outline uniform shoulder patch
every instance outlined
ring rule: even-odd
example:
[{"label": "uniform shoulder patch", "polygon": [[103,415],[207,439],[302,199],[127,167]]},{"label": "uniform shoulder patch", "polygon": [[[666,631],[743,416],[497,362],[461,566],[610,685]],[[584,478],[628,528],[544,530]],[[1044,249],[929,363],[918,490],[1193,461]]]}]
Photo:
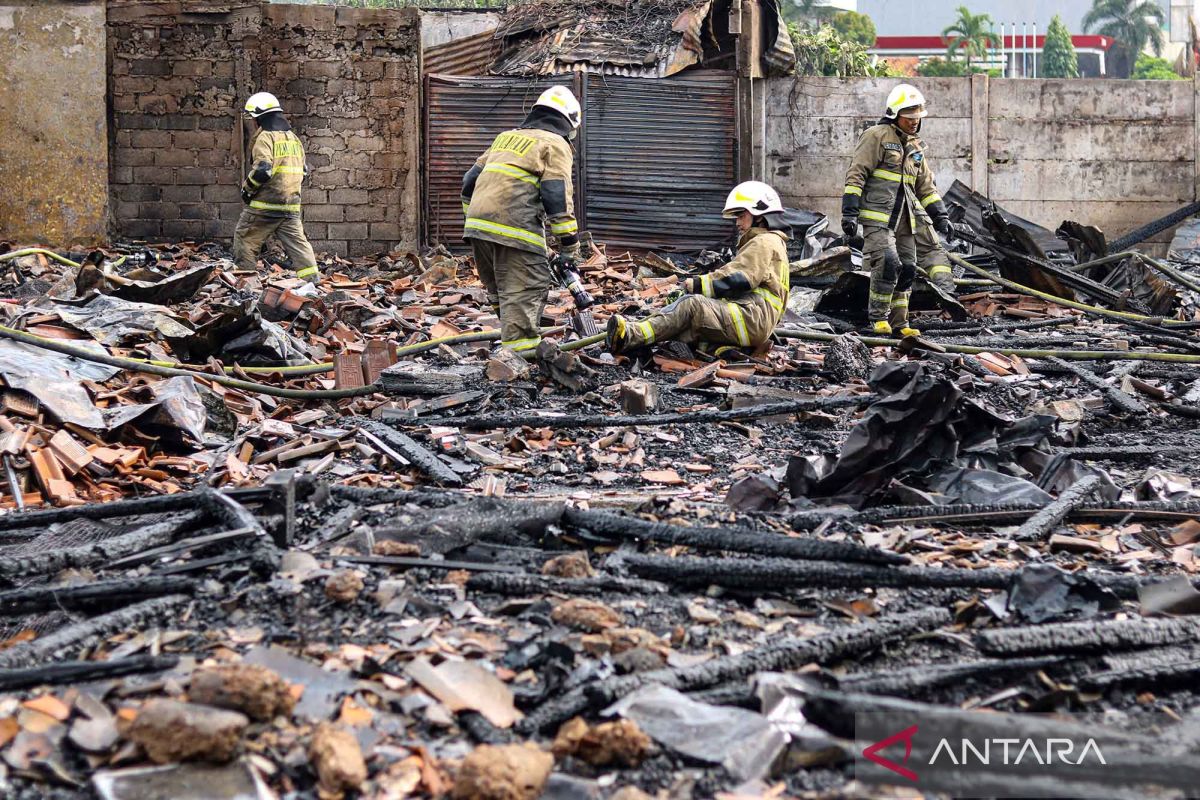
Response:
[{"label": "uniform shoulder patch", "polygon": [[891,150],[899,152],[903,152],[903,148],[900,144],[892,142],[886,142],[882,145],[885,150]]}]

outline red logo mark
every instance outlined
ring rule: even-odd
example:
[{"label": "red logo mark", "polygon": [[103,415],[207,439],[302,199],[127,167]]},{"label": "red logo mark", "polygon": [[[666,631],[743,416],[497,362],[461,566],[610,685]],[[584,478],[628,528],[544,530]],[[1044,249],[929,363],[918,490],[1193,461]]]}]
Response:
[{"label": "red logo mark", "polygon": [[907,763],[912,751],[912,740],[918,729],[918,725],[914,725],[875,743],[864,749],[863,756],[869,760],[914,782],[918,780],[917,774],[913,771],[884,757],[877,754],[880,750],[884,749],[897,742],[903,740],[905,744],[905,753],[902,763]]}]

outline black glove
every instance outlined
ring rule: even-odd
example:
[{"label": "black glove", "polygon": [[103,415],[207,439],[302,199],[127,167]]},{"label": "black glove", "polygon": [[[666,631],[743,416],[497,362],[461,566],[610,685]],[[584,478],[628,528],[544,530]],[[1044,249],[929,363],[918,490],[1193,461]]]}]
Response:
[{"label": "black glove", "polygon": [[857,236],[858,230],[858,221],[857,216],[851,216],[843,215],[841,221],[841,228],[847,239]]},{"label": "black glove", "polygon": [[565,245],[560,248],[560,256],[573,267],[577,267],[581,260],[581,244],[577,241],[569,245]]},{"label": "black glove", "polygon": [[249,204],[253,196],[249,189],[243,187],[240,192],[241,198],[244,204]]},{"label": "black glove", "polygon": [[933,219],[933,226],[937,232],[948,238],[954,234],[954,225],[947,216],[938,216]]}]

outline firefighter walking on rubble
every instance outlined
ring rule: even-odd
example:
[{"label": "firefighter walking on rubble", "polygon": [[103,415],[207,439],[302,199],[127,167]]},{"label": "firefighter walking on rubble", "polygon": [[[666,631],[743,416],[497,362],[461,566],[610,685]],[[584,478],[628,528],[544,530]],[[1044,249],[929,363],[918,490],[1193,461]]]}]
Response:
[{"label": "firefighter walking on rubble", "polygon": [[868,317],[873,333],[883,334],[919,335],[919,331],[908,326],[908,304],[918,264],[925,270],[929,280],[946,293],[953,295],[953,274],[948,257],[935,232],[951,237],[959,227],[950,221],[946,208],[936,190],[933,174],[918,134],[927,111],[922,93],[910,84],[899,84],[889,93],[883,118],[861,135],[847,173],[842,203],[842,231],[848,238],[857,236],[860,223],[864,234],[863,260],[870,273]]},{"label": "firefighter walking on rubble", "polygon": [[572,187],[573,155],[571,144],[581,123],[581,106],[568,88],[557,85],[543,92],[520,127],[500,134],[463,177],[462,197],[465,216],[464,237],[471,245],[478,273],[501,323],[501,345],[518,352],[533,349],[541,342],[540,322],[552,277],[545,234],[546,223],[559,241],[561,255],[577,264],[580,250]]},{"label": "firefighter walking on rubble", "polygon": [[717,353],[729,346],[753,350],[765,344],[782,316],[788,296],[790,281],[787,244],[791,228],[783,222],[783,208],[778,194],[766,183],[750,181],[739,184],[729,193],[723,213],[725,217],[736,220],[739,237],[737,255],[728,264],[708,274],[683,280],[677,292],[683,295],[645,320],[634,321],[617,314],[610,318],[607,330],[608,349],[615,353],[670,340],[714,346]]},{"label": "firefighter walking on rubble", "polygon": [[278,239],[290,260],[297,277],[316,284],[320,277],[315,254],[305,235],[301,218],[301,187],[307,172],[304,147],[284,117],[278,99],[270,93],[261,92],[249,97],[244,109],[245,115],[255,121],[259,130],[254,140],[251,153],[251,170],[242,183],[241,196],[245,205],[234,232],[233,248],[234,260],[239,268],[253,270],[266,239],[273,235]]}]

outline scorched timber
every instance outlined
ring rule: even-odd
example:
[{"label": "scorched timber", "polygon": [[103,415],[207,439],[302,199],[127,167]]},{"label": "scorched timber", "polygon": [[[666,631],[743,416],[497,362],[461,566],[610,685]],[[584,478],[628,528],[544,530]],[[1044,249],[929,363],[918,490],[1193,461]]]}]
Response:
[{"label": "scorched timber", "polygon": [[1043,508],[1023,523],[1013,535],[1013,539],[1017,541],[1043,540],[1075,509],[1082,505],[1101,486],[1101,477],[1089,474],[1061,493],[1059,498]]},{"label": "scorched timber", "polygon": [[1110,384],[1091,371],[1083,367],[1071,364],[1059,358],[1047,358],[1049,363],[1076,376],[1086,384],[1100,391],[1111,406],[1121,413],[1134,415],[1147,413],[1147,409],[1144,405],[1124,391]]},{"label": "scorched timber", "polygon": [[1061,658],[1049,656],[1018,659],[993,659],[951,664],[937,664],[876,673],[852,675],[839,681],[839,687],[842,691],[903,697],[909,697],[926,690],[977,680],[985,680],[991,676],[1019,672],[1032,672],[1062,662]]},{"label": "scorched timber", "polygon": [[607,679],[578,688],[541,706],[519,723],[521,731],[528,734],[549,730],[589,708],[607,705],[645,685],[659,684],[683,691],[695,690],[747,677],[759,672],[793,670],[810,663],[827,664],[866,653],[887,643],[948,624],[951,618],[949,612],[941,608],[927,608],[889,617],[867,624],[846,627],[806,639],[788,638],[737,655],[720,657],[691,667],[657,670]]},{"label": "scorched timber", "polygon": [[466,587],[473,591],[509,596],[524,596],[551,592],[572,595],[600,595],[612,592],[627,594],[662,594],[668,591],[668,587],[662,583],[609,576],[599,576],[587,578],[562,578],[550,576],[491,572],[471,576]]},{"label": "scorched timber", "polygon": [[94,567],[139,552],[171,543],[179,533],[198,524],[204,517],[203,512],[193,512],[168,520],[150,525],[91,544],[53,550],[33,556],[13,558],[0,561],[0,580],[12,580],[17,578],[54,573],[67,568]]},{"label": "scorched timber", "polygon": [[1200,619],[1137,619],[1075,622],[982,631],[976,637],[977,646],[984,654],[1000,657],[1066,653],[1102,653],[1118,650],[1128,650],[1200,642]]},{"label": "scorched timber", "polygon": [[852,397],[831,397],[772,403],[727,410],[709,410],[689,412],[675,412],[651,415],[576,415],[568,414],[549,416],[510,413],[429,419],[420,420],[417,424],[424,426],[443,426],[473,429],[513,428],[531,425],[544,428],[647,426],[682,424],[688,425],[749,420],[788,414],[820,411],[838,408],[866,406],[879,399],[877,395],[859,395]]},{"label": "scorched timber", "polygon": [[19,669],[0,669],[0,691],[11,691],[45,685],[85,683],[129,675],[173,669],[180,662],[177,655],[138,655],[105,661],[71,661]]},{"label": "scorched timber", "polygon": [[38,639],[18,644],[0,654],[0,668],[36,665],[55,661],[96,644],[115,633],[136,631],[178,612],[191,602],[191,598],[185,595],[172,595],[144,601],[94,618],[66,626]]},{"label": "scorched timber", "polygon": [[192,594],[196,585],[192,579],[181,577],[161,577],[150,576],[130,579],[103,580],[88,584],[69,586],[32,587],[0,592],[0,616],[19,616],[54,610],[95,610],[129,605],[137,600],[171,594]]},{"label": "scorched timber", "polygon": [[[1008,587],[1018,574],[1015,570],[992,568],[968,569],[909,566],[880,566],[861,564],[773,559],[698,558],[653,556],[630,554],[621,556],[621,562],[640,577],[691,587],[716,585],[731,589],[762,592],[814,587],[851,589],[884,587],[945,589],[958,588],[983,589],[1003,589]],[[1126,599],[1136,599],[1139,586],[1154,582],[1130,576],[1090,571],[1088,577],[1097,584]]]},{"label": "scorched timber", "polygon": [[385,455],[394,460],[397,454],[405,461],[430,479],[440,484],[457,487],[462,485],[462,478],[442,462],[436,455],[420,445],[409,436],[381,423],[368,419],[357,417],[351,420],[372,444],[383,450]]},{"label": "scorched timber", "polygon": [[650,541],[664,545],[682,545],[698,549],[737,552],[790,559],[839,561],[881,564],[906,564],[910,560],[902,555],[849,542],[837,542],[811,538],[801,538],[728,527],[688,527],[650,521],[604,512],[567,508],[564,521],[572,527],[586,530],[605,537]]}]

